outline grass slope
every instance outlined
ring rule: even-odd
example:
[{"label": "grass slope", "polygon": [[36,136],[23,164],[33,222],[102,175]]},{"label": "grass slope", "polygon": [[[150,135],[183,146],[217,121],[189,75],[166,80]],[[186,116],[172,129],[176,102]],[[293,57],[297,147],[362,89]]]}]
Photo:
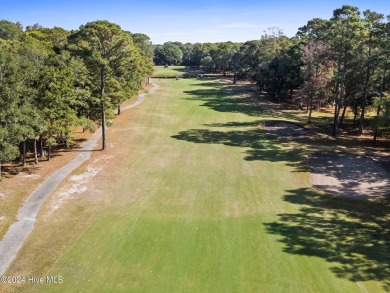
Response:
[{"label": "grass slope", "polygon": [[[380,234],[386,222],[379,203],[344,200],[328,196],[309,187],[307,169],[301,163],[305,150],[266,134],[261,127],[261,121],[267,118],[267,112],[249,102],[239,91],[233,92],[218,81],[187,79],[166,79],[157,81],[162,88],[146,98],[144,104],[120,117],[108,131],[108,140],[113,146],[103,154],[96,152],[94,156],[95,161],[110,155],[101,171],[87,183],[88,191],[67,201],[58,210],[50,212],[57,196],[48,201],[32,235],[9,271],[8,275],[63,276],[63,284],[44,284],[3,287],[8,291],[29,292],[383,292],[386,285],[388,250]],[[376,217],[367,217],[369,209]],[[89,166],[85,166],[77,174],[84,172]]]}]

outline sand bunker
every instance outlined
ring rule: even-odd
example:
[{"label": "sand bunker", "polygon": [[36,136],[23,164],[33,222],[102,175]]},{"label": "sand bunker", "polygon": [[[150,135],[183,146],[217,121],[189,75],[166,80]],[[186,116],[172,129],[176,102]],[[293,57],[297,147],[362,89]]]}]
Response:
[{"label": "sand bunker", "polygon": [[270,133],[277,136],[282,137],[287,137],[306,136],[308,133],[307,129],[303,127],[293,123],[282,121],[266,121],[264,124],[264,129]]},{"label": "sand bunker", "polygon": [[390,173],[377,162],[370,158],[361,155],[341,153],[334,153],[332,154],[316,154],[310,157],[309,162],[311,170],[310,181],[312,185],[327,192],[339,195],[358,198],[365,198],[390,195]]}]

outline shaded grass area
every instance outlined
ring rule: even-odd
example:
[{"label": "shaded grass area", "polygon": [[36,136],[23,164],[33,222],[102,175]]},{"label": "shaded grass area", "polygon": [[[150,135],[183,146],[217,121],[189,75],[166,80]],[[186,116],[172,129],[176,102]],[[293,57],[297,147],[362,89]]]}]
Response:
[{"label": "shaded grass area", "polygon": [[284,244],[284,251],[292,254],[318,257],[332,263],[331,269],[338,278],[345,278],[355,282],[361,282],[374,280],[382,283],[385,290],[390,290],[390,256],[389,252],[390,232],[388,223],[390,219],[388,212],[390,208],[390,203],[388,199],[381,198],[373,200],[357,200],[345,199],[334,196],[324,196],[307,188],[300,188],[293,190],[288,190],[283,200],[301,206],[299,213],[285,213],[279,214],[279,221],[264,224],[269,233],[282,236],[279,241]]},{"label": "shaded grass area", "polygon": [[[176,135],[172,136],[172,137],[177,139],[195,143],[224,144],[222,145],[244,148],[248,148],[245,152],[244,160],[251,161],[258,160],[262,161],[279,162],[287,162],[291,164],[301,161],[302,159],[296,150],[289,150],[284,147],[282,142],[279,144],[272,141],[266,133],[261,129],[242,130],[224,131],[215,131],[207,129],[190,129],[192,130],[183,131]],[[228,123],[228,125],[232,125],[234,123]]]},{"label": "shaded grass area", "polygon": [[[218,81],[180,80],[160,80],[161,88],[137,108],[112,126],[108,136],[114,146],[110,152],[101,154],[115,156],[93,180],[87,183],[88,191],[78,198],[71,200],[55,213],[50,214],[50,205],[56,203],[54,199],[46,204],[37,228],[8,274],[63,275],[64,283],[57,285],[26,285],[8,290],[20,292],[327,292],[382,292],[387,289],[388,232],[387,221],[388,202],[345,200],[309,188],[305,155],[334,145],[332,140],[321,146],[316,137],[287,139],[269,135],[262,128],[264,121],[277,118],[295,120],[295,116],[281,112],[266,103],[260,104],[250,85],[238,86],[227,85]],[[93,158],[100,159],[99,154],[95,153]]]},{"label": "shaded grass area", "polygon": [[[246,87],[247,91],[245,91],[245,87],[243,87],[237,92],[238,87],[224,85],[219,81],[210,81],[199,84],[199,85],[206,88],[197,89],[184,91],[188,96],[184,99],[204,101],[201,106],[209,108],[219,112],[230,113],[240,113],[252,116],[258,116],[263,114],[263,108],[259,105],[253,102],[254,96],[253,98],[254,91],[252,87]],[[237,94],[241,94],[244,96],[237,99]],[[209,91],[211,87],[213,90]]]}]

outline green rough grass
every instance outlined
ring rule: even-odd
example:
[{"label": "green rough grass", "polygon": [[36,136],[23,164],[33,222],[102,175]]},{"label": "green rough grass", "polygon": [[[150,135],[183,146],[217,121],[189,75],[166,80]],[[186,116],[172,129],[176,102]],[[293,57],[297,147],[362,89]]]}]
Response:
[{"label": "green rough grass", "polygon": [[189,76],[194,77],[198,75],[199,74],[203,74],[202,70],[198,70],[191,68],[187,68],[184,66],[170,66],[166,68],[163,66],[155,66],[155,69],[153,74],[152,77],[160,78],[164,78],[164,77],[168,78]]},{"label": "green rough grass", "polygon": [[[300,292],[383,292],[386,284],[388,252],[385,241],[380,235],[386,223],[380,203],[354,201],[330,197],[309,187],[307,168],[302,162],[305,145],[293,147],[287,142],[268,135],[261,129],[261,121],[268,118],[266,111],[248,102],[236,92],[226,91],[226,87],[217,81],[201,81],[193,79],[167,80],[157,81],[162,87],[134,111],[135,119],[115,122],[109,133],[117,151],[116,158],[93,180],[94,189],[83,197],[93,197],[96,211],[93,217],[83,219],[83,212],[73,214],[83,227],[80,231],[68,230],[69,235],[75,234],[75,242],[60,248],[61,236],[34,231],[29,241],[32,248],[35,239],[49,238],[31,251],[28,247],[23,250],[19,260],[27,256],[41,258],[50,251],[54,254],[53,261],[45,265],[38,266],[29,273],[37,276],[60,275],[64,280],[63,284],[26,285],[15,289],[22,292]],[[71,202],[62,209],[70,209],[75,204]],[[54,222],[53,227],[66,228]],[[116,131],[124,134],[115,136]],[[95,200],[99,196],[105,200]]]},{"label": "green rough grass", "polygon": [[181,66],[169,66],[168,68],[164,68],[164,66],[155,66],[155,69],[153,73],[152,77],[171,77],[182,76],[184,73],[185,67]]}]

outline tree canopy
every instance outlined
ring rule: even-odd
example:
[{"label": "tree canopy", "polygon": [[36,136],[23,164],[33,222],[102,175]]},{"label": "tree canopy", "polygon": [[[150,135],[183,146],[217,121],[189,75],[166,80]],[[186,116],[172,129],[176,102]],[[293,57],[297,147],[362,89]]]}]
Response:
[{"label": "tree canopy", "polygon": [[[70,32],[60,27],[45,28],[37,24],[28,27],[23,31],[21,24],[0,20],[0,162],[14,160],[20,153],[23,164],[26,164],[26,145],[33,145],[37,163],[37,141],[44,155],[43,148],[47,148],[49,160],[52,145],[60,143],[70,144],[77,125],[92,130],[96,122],[104,129],[106,117],[112,118],[114,109],[118,108],[122,102],[136,93],[141,87],[145,77],[152,73],[152,58],[147,36],[125,32],[118,25],[105,21],[96,21],[80,26],[79,30]],[[149,45],[149,53],[141,50],[147,50]],[[137,43],[132,39],[137,37]]]}]

